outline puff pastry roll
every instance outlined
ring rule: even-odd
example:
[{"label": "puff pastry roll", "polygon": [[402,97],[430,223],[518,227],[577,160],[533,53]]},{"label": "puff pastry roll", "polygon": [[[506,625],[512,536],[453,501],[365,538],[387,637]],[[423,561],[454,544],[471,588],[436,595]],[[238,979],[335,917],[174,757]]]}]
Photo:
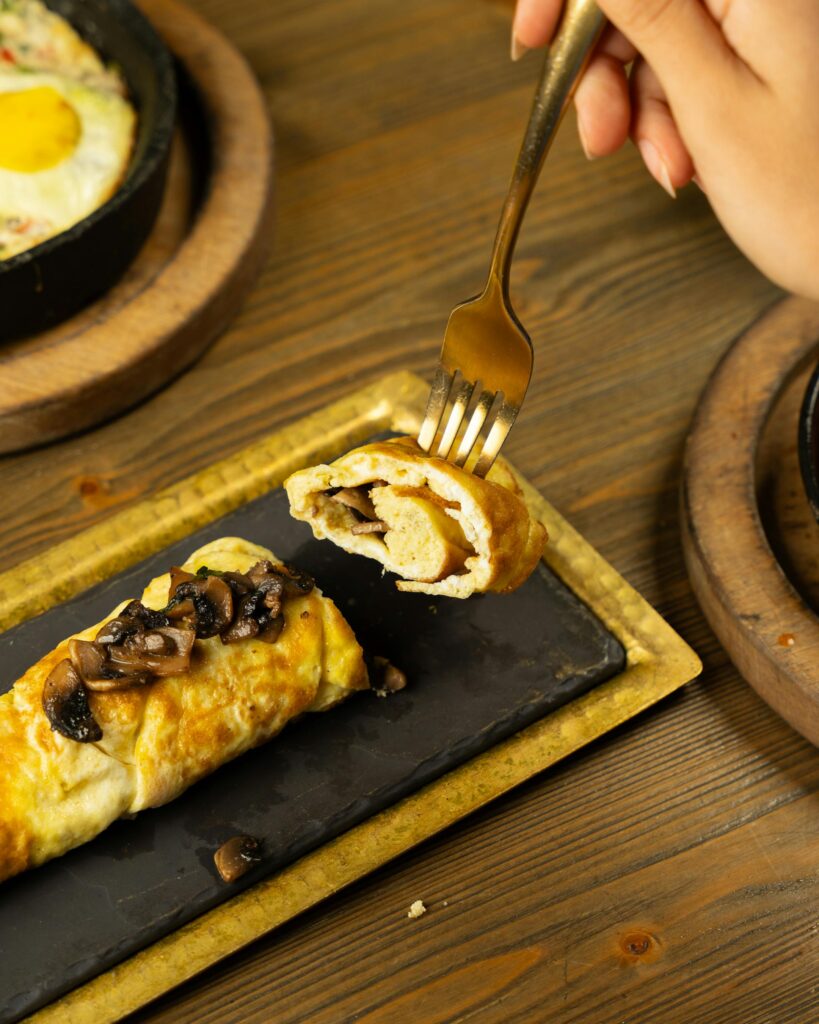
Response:
[{"label": "puff pastry roll", "polygon": [[487,479],[478,478],[448,461],[425,454],[410,437],[355,448],[331,464],[298,471],[285,482],[293,517],[308,522],[317,538],[328,538],[345,550],[376,559],[398,576],[398,590],[465,598],[476,592],[514,590],[528,578],[541,556],[547,533],[542,524],[532,519],[512,474],[500,464],[494,465]]},{"label": "puff pastry roll", "polygon": [[[282,566],[269,551],[238,538],[225,538],[197,550],[177,573],[176,580],[194,580],[188,591],[178,590],[175,607],[179,617],[195,605],[199,614],[195,641],[176,619],[168,628],[143,631],[137,648],[122,625],[137,602],[115,609],[114,618],[67,639],[35,664],[0,699],[0,880],[39,864],[91,839],[117,818],[166,803],[219,766],[277,734],[287,722],[303,712],[324,710],[369,684],[361,647],[334,603],[309,583],[282,592]],[[48,718],[50,680],[70,676],[79,656],[88,688],[80,696],[94,728],[81,733],[81,742],[60,733]],[[228,582],[238,605],[232,640],[213,632],[218,626],[218,593],[224,594]],[[169,609],[170,575],[154,578],[143,594],[141,609]],[[183,634],[189,660],[187,671],[172,671],[179,649],[173,648],[162,669],[156,650]],[[136,685],[119,686],[136,648],[159,675],[135,672]],[[249,593],[247,582],[255,565],[267,566],[266,584]],[[93,672],[103,634],[109,639],[107,669]],[[63,701],[59,706],[73,729],[83,708]],[[268,616],[250,620],[252,602]],[[204,566],[216,572],[214,577],[191,576]],[[207,629],[199,629],[205,612],[214,613]],[[169,625],[157,615],[148,625]],[[267,640],[258,624],[267,622]]]}]

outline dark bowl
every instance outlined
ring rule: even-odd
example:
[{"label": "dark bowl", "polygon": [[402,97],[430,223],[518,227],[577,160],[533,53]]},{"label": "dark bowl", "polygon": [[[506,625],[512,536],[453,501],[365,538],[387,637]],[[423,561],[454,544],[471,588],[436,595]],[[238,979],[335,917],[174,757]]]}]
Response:
[{"label": "dark bowl", "polygon": [[134,149],[123,183],[109,201],[74,226],[27,251],[0,262],[0,341],[38,332],[70,316],[113,285],[131,263],[148,236],[158,212],[164,188],[176,111],[176,82],[171,54],[146,19],[128,0],[47,0],[48,6],[67,19],[104,59],[120,65],[139,116]]},{"label": "dark bowl", "polygon": [[810,379],[806,389],[800,413],[798,427],[798,449],[801,474],[808,499],[815,518],[819,521],[819,366],[817,366]]}]

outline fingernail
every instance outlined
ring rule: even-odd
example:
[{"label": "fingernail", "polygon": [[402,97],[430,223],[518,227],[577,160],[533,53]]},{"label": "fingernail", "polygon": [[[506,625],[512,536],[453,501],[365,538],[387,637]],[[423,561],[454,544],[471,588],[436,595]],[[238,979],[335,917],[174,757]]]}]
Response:
[{"label": "fingernail", "polygon": [[516,35],[513,28],[511,43],[511,57],[512,61],[516,62],[528,52],[530,48],[521,42]]},{"label": "fingernail", "polygon": [[706,192],[705,188],[701,180],[697,174],[694,174],[691,179],[696,186],[704,193]]},{"label": "fingernail", "polygon": [[649,172],[672,198],[676,198],[676,192],[672,183],[668,169],[656,147],[649,140],[641,140],[638,144],[639,150]]},{"label": "fingernail", "polygon": [[585,155],[588,160],[593,160],[597,157],[591,152],[588,144],[586,131],[583,122],[582,118],[578,113],[577,122],[577,127],[579,139]]}]

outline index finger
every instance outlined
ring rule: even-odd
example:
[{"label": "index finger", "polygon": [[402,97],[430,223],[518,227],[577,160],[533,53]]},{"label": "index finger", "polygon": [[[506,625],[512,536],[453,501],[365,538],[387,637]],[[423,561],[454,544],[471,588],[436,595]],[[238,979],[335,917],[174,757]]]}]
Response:
[{"label": "index finger", "polygon": [[551,40],[563,8],[563,0],[517,0],[513,23],[513,38],[518,40],[527,49],[543,46]]}]

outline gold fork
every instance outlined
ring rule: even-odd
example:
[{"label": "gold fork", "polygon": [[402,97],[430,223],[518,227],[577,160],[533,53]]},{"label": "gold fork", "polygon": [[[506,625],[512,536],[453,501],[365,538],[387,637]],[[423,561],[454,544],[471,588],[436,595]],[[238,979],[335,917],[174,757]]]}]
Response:
[{"label": "gold fork", "polygon": [[[472,473],[485,477],[501,448],[519,412],[530,381],[533,359],[531,340],[512,309],[509,294],[510,265],[520,225],[546,155],[581,74],[604,25],[604,18],[594,0],[568,0],[545,63],[495,238],[487,284],[480,295],[456,306],[450,315],[418,442],[422,450],[433,453],[463,466],[473,456]],[[483,446],[475,453],[476,443],[483,434]],[[456,450],[455,445],[465,420],[466,424]]]}]

